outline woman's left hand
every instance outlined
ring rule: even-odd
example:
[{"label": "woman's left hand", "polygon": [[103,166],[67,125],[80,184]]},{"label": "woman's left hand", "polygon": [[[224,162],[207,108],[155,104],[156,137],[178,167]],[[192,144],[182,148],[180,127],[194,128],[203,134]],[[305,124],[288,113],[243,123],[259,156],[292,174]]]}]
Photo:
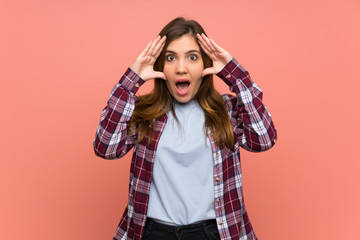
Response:
[{"label": "woman's left hand", "polygon": [[204,76],[210,74],[216,74],[222,70],[226,65],[228,63],[232,60],[232,56],[225,50],[218,45],[217,45],[213,39],[209,38],[204,34],[197,34],[197,37],[199,41],[200,45],[203,50],[213,61],[213,67],[207,68],[203,70],[202,76]]}]

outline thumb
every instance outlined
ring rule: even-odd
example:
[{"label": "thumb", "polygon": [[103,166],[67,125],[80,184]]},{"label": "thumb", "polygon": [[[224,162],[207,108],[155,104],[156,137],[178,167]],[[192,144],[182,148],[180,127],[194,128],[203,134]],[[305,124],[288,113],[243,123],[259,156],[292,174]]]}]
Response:
[{"label": "thumb", "polygon": [[166,80],[166,77],[164,73],[163,72],[155,71],[154,74],[154,78],[160,78]]},{"label": "thumb", "polygon": [[207,68],[203,70],[202,74],[202,78],[203,77],[210,74],[215,74],[215,71],[213,67],[209,68]]}]

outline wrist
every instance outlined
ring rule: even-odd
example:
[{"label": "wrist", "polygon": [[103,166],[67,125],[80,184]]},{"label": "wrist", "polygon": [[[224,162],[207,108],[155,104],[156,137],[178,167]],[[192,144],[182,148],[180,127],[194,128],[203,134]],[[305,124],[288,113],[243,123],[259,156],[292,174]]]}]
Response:
[{"label": "wrist", "polygon": [[130,68],[128,68],[124,75],[122,77],[119,81],[119,82],[122,86],[126,88],[131,92],[136,93],[140,87],[140,86],[144,84],[145,81],[135,72]]}]

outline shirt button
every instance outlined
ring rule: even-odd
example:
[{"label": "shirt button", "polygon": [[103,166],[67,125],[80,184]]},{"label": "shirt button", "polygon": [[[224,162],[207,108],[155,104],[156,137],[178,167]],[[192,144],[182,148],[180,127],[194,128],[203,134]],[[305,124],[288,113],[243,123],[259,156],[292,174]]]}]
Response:
[{"label": "shirt button", "polygon": [[221,181],[220,180],[219,177],[216,177],[215,180],[217,182]]},{"label": "shirt button", "polygon": [[220,226],[224,223],[220,221],[219,224]]},{"label": "shirt button", "polygon": [[139,84],[137,83],[135,83],[135,87],[139,87]]},{"label": "shirt button", "polygon": [[220,155],[217,151],[216,156],[218,157]]},{"label": "shirt button", "polygon": [[274,139],[274,143],[278,142],[276,141],[278,140]]},{"label": "shirt button", "polygon": [[230,78],[231,76],[231,74],[229,72],[226,77],[226,78]]},{"label": "shirt button", "polygon": [[218,198],[215,200],[219,203],[220,202],[220,198]]}]

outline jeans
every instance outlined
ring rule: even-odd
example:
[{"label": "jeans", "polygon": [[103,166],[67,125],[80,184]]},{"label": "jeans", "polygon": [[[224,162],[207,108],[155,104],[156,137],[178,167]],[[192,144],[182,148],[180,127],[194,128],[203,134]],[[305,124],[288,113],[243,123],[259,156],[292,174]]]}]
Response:
[{"label": "jeans", "polygon": [[216,220],[214,219],[210,220],[206,220],[199,223],[189,224],[190,225],[174,226],[166,225],[156,222],[148,217],[146,223],[143,238],[143,240],[220,240],[219,232],[218,232]]}]

